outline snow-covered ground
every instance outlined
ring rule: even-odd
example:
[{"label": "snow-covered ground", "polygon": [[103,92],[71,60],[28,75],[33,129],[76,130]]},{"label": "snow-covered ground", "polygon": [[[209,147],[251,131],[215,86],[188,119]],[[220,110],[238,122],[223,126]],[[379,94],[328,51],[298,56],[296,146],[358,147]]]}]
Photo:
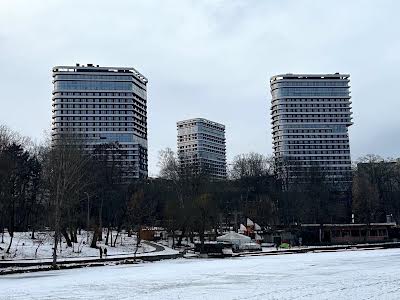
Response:
[{"label": "snow-covered ground", "polygon": [[352,251],[325,253],[312,253],[274,256],[246,257],[227,259],[181,259],[133,265],[112,266],[0,276],[0,299],[204,299],[358,299],[400,299],[400,249],[386,250]]},{"label": "snow-covered ground", "polygon": [[[10,250],[10,254],[5,253],[7,249],[10,239],[9,235],[5,234],[4,239],[4,243],[0,243],[0,262],[3,255],[5,260],[37,259],[42,259],[51,258],[52,254],[52,250],[54,242],[53,237],[53,232],[41,232],[35,233],[36,239],[32,240],[30,232],[17,232],[15,234],[11,249]],[[64,239],[58,253],[58,258],[74,258],[95,257],[99,257],[99,250],[89,247],[92,236],[89,233],[89,245],[87,242],[87,233],[83,230],[80,235],[77,235],[78,243],[73,243],[73,247],[68,247]],[[97,243],[97,245],[107,249],[107,255],[112,256],[124,254],[134,253],[136,246],[136,236],[129,237],[126,233],[119,234],[115,247],[105,246],[105,238],[100,242]],[[145,243],[141,243],[137,253],[148,253],[154,251],[155,248]],[[114,230],[113,235],[113,243],[117,233]],[[105,231],[103,235],[105,237]]]}]

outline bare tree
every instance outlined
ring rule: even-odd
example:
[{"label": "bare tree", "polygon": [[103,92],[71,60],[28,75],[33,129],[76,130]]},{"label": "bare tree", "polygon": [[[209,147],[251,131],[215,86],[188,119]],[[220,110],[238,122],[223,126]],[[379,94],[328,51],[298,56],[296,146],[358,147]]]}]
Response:
[{"label": "bare tree", "polygon": [[251,152],[252,153],[237,155],[233,160],[232,167],[230,171],[230,176],[234,179],[238,179],[259,177],[273,174],[273,160],[262,155],[257,153]]},{"label": "bare tree", "polygon": [[0,202],[1,220],[0,224],[3,234],[5,225],[7,225],[8,232],[10,236],[10,242],[6,252],[10,254],[10,249],[12,244],[15,231],[26,230],[32,214],[37,202],[37,196],[41,170],[40,165],[34,153],[29,151],[29,139],[21,137],[4,126],[0,126]]},{"label": "bare tree", "polygon": [[[210,180],[207,169],[201,168],[195,163],[191,163],[179,161],[174,152],[168,148],[165,150],[160,152],[160,158],[159,162],[160,170],[160,176],[164,179],[168,181],[173,185],[174,193],[174,199],[170,199],[169,201],[176,204],[167,204],[167,207],[176,207],[178,210],[169,216],[169,220],[173,220],[173,224],[179,228],[181,232],[176,245],[181,246],[183,239],[187,232],[193,224],[195,213],[195,201],[204,192]],[[166,210],[170,212],[172,210]]]},{"label": "bare tree", "polygon": [[249,153],[236,156],[233,161],[230,173],[230,176],[233,180],[233,182],[238,188],[241,209],[244,215],[262,224],[268,224],[276,222],[275,217],[278,199],[277,192],[280,191],[280,186],[276,178],[274,171],[275,169],[274,160],[257,153]]},{"label": "bare tree", "polygon": [[353,186],[353,211],[357,220],[364,222],[382,222],[386,220],[386,215],[392,215],[396,220],[400,220],[400,204],[398,200],[400,193],[400,165],[398,161],[394,159],[384,159],[376,155],[368,155],[358,160],[357,166],[354,171]]},{"label": "bare tree", "polygon": [[87,183],[85,182],[87,166],[90,159],[88,156],[83,153],[82,148],[74,139],[65,137],[65,138],[54,143],[49,150],[47,165],[47,172],[50,196],[53,210],[54,237],[53,260],[52,266],[57,267],[57,249],[60,238],[62,220],[64,211],[71,197],[75,193],[77,189],[82,189]]}]

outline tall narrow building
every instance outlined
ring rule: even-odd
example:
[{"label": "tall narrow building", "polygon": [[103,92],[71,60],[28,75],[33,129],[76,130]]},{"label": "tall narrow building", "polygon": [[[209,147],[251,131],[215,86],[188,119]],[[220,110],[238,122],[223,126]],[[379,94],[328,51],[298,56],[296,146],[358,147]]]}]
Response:
[{"label": "tall narrow building", "polygon": [[[81,140],[87,151],[93,152],[97,145],[115,145],[109,151],[118,151],[118,163],[123,169],[123,181],[129,181],[133,179],[147,177],[148,168],[147,163],[147,79],[133,68],[107,67],[101,67],[90,64],[86,65],[75,64],[77,66],[55,66],[52,71],[54,88],[52,94],[52,140],[60,139],[65,134]],[[106,155],[115,159],[115,155]]]},{"label": "tall narrow building", "polygon": [[351,164],[348,128],[352,125],[350,93],[349,88],[349,75],[336,73],[334,74],[287,74],[273,76],[270,80],[270,84],[272,99],[271,107],[273,147],[275,157],[280,166],[290,166],[286,169],[289,179],[300,179],[312,169],[322,171],[327,179],[334,183],[351,183]]},{"label": "tall narrow building", "polygon": [[181,167],[192,167],[199,172],[202,172],[209,175],[212,179],[222,179],[226,178],[226,157],[225,134],[225,126],[221,124],[201,118],[196,118],[177,122],[177,134],[178,156]]}]

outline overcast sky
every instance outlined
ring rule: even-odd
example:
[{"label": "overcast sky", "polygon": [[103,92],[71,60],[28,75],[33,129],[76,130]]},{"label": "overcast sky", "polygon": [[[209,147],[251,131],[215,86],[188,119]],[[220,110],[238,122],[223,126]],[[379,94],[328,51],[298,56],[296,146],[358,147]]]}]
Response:
[{"label": "overcast sky", "polygon": [[350,74],[354,124],[350,130],[351,151],[354,158],[370,153],[393,157],[400,157],[400,102],[398,88],[400,84],[400,1],[286,1],[278,0],[252,1],[248,0],[204,1],[116,1],[62,1],[0,0],[0,123],[40,141],[51,125],[51,70],[54,65],[68,65],[92,63],[104,66],[133,66],[148,78],[148,119],[149,175],[157,174],[158,151],[167,147],[176,150],[176,121],[194,117],[203,117],[226,125],[227,151],[228,161],[238,154],[253,151],[268,155],[272,154],[269,79],[272,75],[284,73],[331,73],[338,72]]}]

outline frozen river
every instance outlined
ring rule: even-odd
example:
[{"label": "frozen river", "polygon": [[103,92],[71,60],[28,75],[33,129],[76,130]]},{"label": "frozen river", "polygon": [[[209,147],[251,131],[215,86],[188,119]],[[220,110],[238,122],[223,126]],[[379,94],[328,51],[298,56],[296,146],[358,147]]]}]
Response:
[{"label": "frozen river", "polygon": [[273,256],[249,257],[230,259],[182,259],[132,265],[101,267],[0,276],[0,299],[163,299],[353,299],[400,299],[400,248],[391,250],[353,251],[330,253],[313,253]]}]

